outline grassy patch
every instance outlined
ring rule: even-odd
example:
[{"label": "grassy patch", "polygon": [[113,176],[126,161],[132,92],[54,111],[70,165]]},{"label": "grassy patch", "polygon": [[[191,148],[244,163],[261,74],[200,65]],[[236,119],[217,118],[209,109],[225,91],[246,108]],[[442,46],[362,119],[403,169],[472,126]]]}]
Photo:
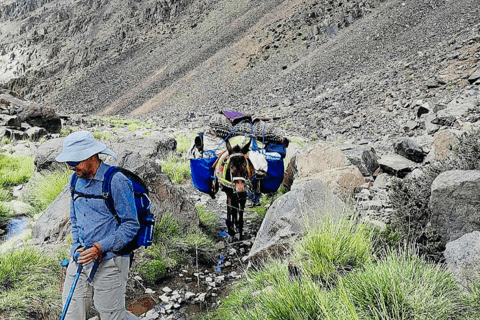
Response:
[{"label": "grassy patch", "polygon": [[362,268],[346,277],[344,282],[346,290],[351,296],[353,302],[363,317],[370,319],[453,319],[458,318],[467,308],[460,299],[461,294],[455,280],[448,271],[439,266],[427,262],[407,250],[402,252],[390,252],[382,259],[368,263]]},{"label": "grassy patch", "polygon": [[10,139],[5,137],[0,141],[0,146],[3,146],[11,143]]},{"label": "grassy patch", "polygon": [[115,138],[107,131],[99,132],[101,131],[96,131],[91,134],[95,137],[94,138],[101,140],[107,140]]},{"label": "grassy patch", "polygon": [[15,251],[10,251],[0,255],[0,314],[7,319],[58,319],[60,315],[62,306],[61,296],[58,292],[58,274],[60,266],[60,262],[68,256],[67,249],[61,250],[55,255],[50,255],[33,248],[28,247],[24,247]]},{"label": "grassy patch", "polygon": [[17,185],[22,183],[30,178],[34,170],[34,161],[33,157],[27,156],[8,156],[0,153],[0,185],[6,186],[13,185]]},{"label": "grassy patch", "polygon": [[111,116],[109,117],[103,117],[95,119],[98,122],[103,123],[107,123],[111,124],[114,130],[117,130],[121,128],[128,128],[129,131],[135,131],[139,128],[150,128],[156,126],[156,123],[152,121],[143,121],[139,119],[124,119],[116,117]]},{"label": "grassy patch", "polygon": [[304,145],[304,143],[298,139],[293,137],[289,139],[291,143],[295,143],[301,147],[305,146]]},{"label": "grassy patch", "polygon": [[59,171],[44,171],[41,173],[36,173],[32,177],[27,185],[27,189],[23,196],[35,209],[38,212],[45,210],[56,198],[61,192],[68,182],[72,172],[66,168]]},{"label": "grassy patch", "polygon": [[[458,287],[450,272],[442,267],[428,262],[417,255],[411,250],[390,251],[378,257],[372,253],[372,233],[366,225],[356,225],[350,221],[341,220],[338,224],[327,222],[328,226],[309,230],[304,239],[296,244],[292,256],[279,259],[271,259],[258,271],[248,271],[244,280],[238,284],[221,303],[218,309],[205,315],[204,319],[282,320],[287,319],[417,319],[474,319],[480,317],[476,292],[467,293]],[[319,270],[325,270],[329,278],[336,280],[326,285],[324,277],[318,277]],[[296,267],[297,273],[292,277],[292,267]],[[325,267],[314,266],[319,264]]]},{"label": "grassy patch", "polygon": [[210,234],[216,234],[217,229],[219,224],[219,219],[217,213],[211,211],[207,211],[204,206],[200,205],[196,205],[196,208],[199,215],[200,225],[200,226],[205,228]]},{"label": "grassy patch", "polygon": [[61,137],[65,137],[74,132],[78,131],[78,128],[74,127],[66,128],[65,127],[61,129],[60,134]]},{"label": "grassy patch", "polygon": [[318,277],[323,282],[327,284],[334,283],[338,275],[349,271],[367,262],[371,259],[373,251],[372,240],[373,233],[371,228],[364,224],[358,224],[351,220],[342,220],[337,223],[326,219],[318,229],[311,230],[295,247],[296,255],[295,260],[302,265],[304,270],[314,277]]},{"label": "grassy patch", "polygon": [[190,176],[190,166],[189,162],[182,157],[176,156],[171,153],[167,158],[160,161],[160,163],[163,172],[167,174],[171,181],[175,184],[181,184],[185,182]]},{"label": "grassy patch", "polygon": [[186,134],[182,133],[184,134],[176,134],[174,137],[177,142],[177,152],[181,154],[187,152],[190,147],[191,142],[194,138],[195,135],[193,134]]},{"label": "grassy patch", "polygon": [[167,275],[168,271],[181,263],[192,264],[194,260],[199,257],[202,259],[208,258],[214,246],[212,239],[197,228],[193,228],[184,233],[179,223],[171,213],[165,213],[155,227],[155,231],[154,244],[145,250],[147,256],[139,264],[137,270],[144,279],[150,282],[154,282],[160,280]]}]

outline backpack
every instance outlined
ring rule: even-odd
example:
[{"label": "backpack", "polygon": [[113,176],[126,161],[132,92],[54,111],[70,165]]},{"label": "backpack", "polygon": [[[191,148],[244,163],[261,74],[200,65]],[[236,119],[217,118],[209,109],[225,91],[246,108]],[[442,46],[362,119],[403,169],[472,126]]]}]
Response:
[{"label": "backpack", "polygon": [[131,182],[133,186],[135,204],[137,211],[137,215],[140,226],[135,236],[124,248],[114,253],[121,255],[132,253],[136,249],[142,246],[147,247],[151,245],[153,241],[153,232],[155,221],[154,217],[150,210],[151,203],[148,197],[148,190],[142,179],[132,172],[123,168],[112,166],[106,171],[102,187],[102,195],[94,195],[81,193],[75,190],[75,186],[78,178],[77,174],[73,173],[70,188],[72,200],[76,199],[75,195],[79,197],[102,199],[106,201],[107,206],[117,220],[119,224],[121,224],[121,220],[115,210],[113,198],[111,194],[111,181],[114,174],[121,171]]}]

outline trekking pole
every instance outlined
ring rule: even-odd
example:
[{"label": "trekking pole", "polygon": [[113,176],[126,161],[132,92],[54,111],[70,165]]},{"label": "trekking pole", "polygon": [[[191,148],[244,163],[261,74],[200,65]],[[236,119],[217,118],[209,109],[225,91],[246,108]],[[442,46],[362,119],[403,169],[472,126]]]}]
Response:
[{"label": "trekking pole", "polygon": [[[78,264],[78,268],[76,273],[70,290],[69,295],[66,301],[60,320],[64,320],[70,303],[76,286],[82,270],[83,266],[82,264]],[[76,261],[80,255],[81,254],[77,252],[75,255],[75,259],[74,260]]]}]

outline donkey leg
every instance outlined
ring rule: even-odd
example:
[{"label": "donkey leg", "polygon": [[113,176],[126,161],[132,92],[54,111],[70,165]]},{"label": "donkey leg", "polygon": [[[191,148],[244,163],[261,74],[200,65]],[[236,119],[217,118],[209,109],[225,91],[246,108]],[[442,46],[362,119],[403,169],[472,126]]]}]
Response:
[{"label": "donkey leg", "polygon": [[227,231],[230,236],[233,237],[235,236],[234,223],[232,220],[232,207],[231,203],[232,203],[230,195],[227,194],[227,217],[226,221]]},{"label": "donkey leg", "polygon": [[244,216],[244,210],[245,206],[246,198],[239,201],[238,216],[238,220],[236,225],[239,233],[239,240],[242,241],[243,239],[243,234]]}]

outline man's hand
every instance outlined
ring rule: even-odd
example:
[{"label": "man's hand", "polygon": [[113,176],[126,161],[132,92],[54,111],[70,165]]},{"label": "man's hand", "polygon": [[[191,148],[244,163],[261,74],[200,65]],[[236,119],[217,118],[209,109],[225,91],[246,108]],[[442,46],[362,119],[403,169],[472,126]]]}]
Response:
[{"label": "man's hand", "polygon": [[83,247],[77,250],[77,252],[81,252],[80,257],[79,257],[77,262],[82,265],[85,266],[93,262],[98,258],[101,260],[102,251],[101,247],[99,243],[94,243],[91,248],[90,248],[86,250]]}]

